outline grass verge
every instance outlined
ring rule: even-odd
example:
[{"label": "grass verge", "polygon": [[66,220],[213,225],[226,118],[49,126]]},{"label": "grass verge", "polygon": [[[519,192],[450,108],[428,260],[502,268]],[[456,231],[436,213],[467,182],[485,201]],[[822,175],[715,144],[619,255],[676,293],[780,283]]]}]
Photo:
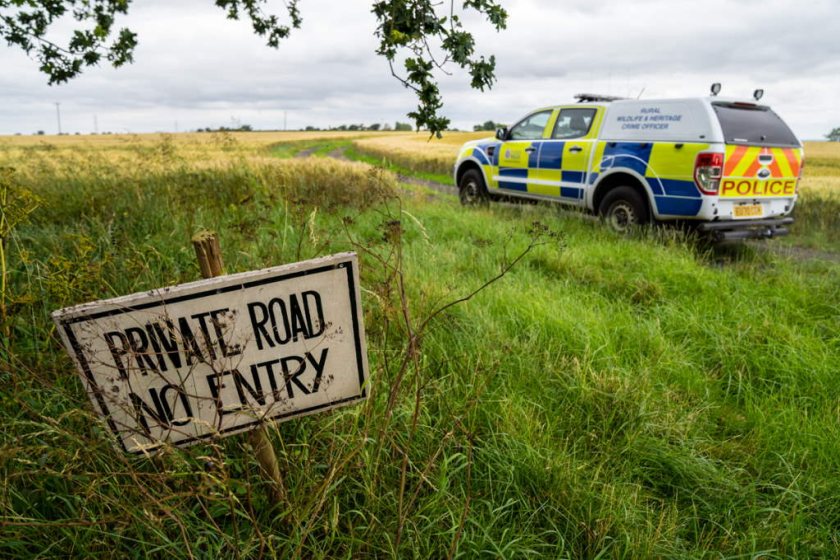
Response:
[{"label": "grass verge", "polygon": [[[238,151],[213,168],[191,167],[175,152],[160,152],[153,171],[107,164],[86,153],[87,167],[63,167],[34,151],[31,166],[9,175],[9,188],[35,195],[42,205],[4,237],[8,251],[8,285],[0,401],[0,556],[15,557],[426,557],[837,557],[840,553],[840,458],[838,420],[840,353],[840,267],[831,263],[790,261],[748,248],[703,250],[674,231],[649,230],[630,238],[616,237],[594,223],[565,219],[552,206],[498,206],[466,211],[452,201],[393,190],[393,177],[356,163],[315,160],[250,160]],[[111,445],[107,432],[93,416],[77,375],[57,340],[47,314],[60,306],[196,279],[199,275],[188,240],[200,227],[219,231],[228,270],[242,271],[345,250],[359,251],[373,385],[370,399],[363,405],[279,425],[271,433],[286,480],[289,502],[270,505],[242,437],[165,453],[159,462],[124,456]],[[497,282],[461,304],[437,311],[481,287],[527,250],[525,257]]]}]

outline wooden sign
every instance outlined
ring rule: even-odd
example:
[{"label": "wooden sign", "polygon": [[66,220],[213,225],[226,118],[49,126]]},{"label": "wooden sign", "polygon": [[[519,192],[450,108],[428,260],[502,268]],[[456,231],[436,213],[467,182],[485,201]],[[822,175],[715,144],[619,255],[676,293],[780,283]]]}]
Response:
[{"label": "wooden sign", "polygon": [[281,421],[353,403],[367,397],[368,369],[356,254],[348,253],[269,269],[225,276],[77,306],[52,313],[63,341],[74,359],[97,411],[104,417],[124,451],[142,453],[166,442],[183,446],[216,436],[226,436],[252,429],[265,420]]}]

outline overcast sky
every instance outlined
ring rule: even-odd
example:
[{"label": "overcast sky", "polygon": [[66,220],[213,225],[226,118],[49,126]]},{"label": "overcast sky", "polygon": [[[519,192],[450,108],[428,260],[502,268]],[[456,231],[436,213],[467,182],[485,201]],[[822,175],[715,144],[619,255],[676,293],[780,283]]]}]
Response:
[{"label": "overcast sky", "polygon": [[[588,92],[647,98],[706,95],[711,82],[723,82],[723,95],[749,97],[758,86],[766,90],[765,98],[803,139],[818,139],[840,123],[840,0],[501,0],[510,14],[508,29],[496,34],[484,20],[470,19],[480,53],[497,55],[497,83],[491,92],[471,91],[468,77],[453,67],[453,76],[443,76],[444,111],[456,127],[465,129],[489,119],[508,123],[534,107],[569,102],[575,93]],[[0,46],[0,134],[56,132],[56,102],[60,102],[63,131],[91,133],[97,121],[99,131],[154,132],[249,124],[257,128],[283,129],[285,115],[289,129],[355,123],[407,121],[405,114],[416,105],[413,95],[390,76],[386,61],[374,53],[376,45],[371,0],[300,0],[303,26],[275,50],[265,46],[244,21],[229,21],[211,0],[134,0],[130,15],[118,21],[140,35],[134,64],[116,70],[107,66],[91,69],[68,84],[50,87],[34,62],[16,48]]]}]

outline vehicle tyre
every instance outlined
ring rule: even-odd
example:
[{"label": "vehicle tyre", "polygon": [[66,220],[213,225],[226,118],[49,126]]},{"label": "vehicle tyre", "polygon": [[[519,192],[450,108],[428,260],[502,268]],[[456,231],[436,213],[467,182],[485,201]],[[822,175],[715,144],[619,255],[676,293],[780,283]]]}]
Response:
[{"label": "vehicle tyre", "polygon": [[460,203],[465,206],[476,205],[483,205],[488,203],[489,197],[481,172],[476,169],[470,169],[463,174],[458,185]]},{"label": "vehicle tyre", "polygon": [[636,190],[627,186],[621,186],[610,190],[600,203],[598,213],[611,229],[619,233],[627,233],[636,227],[647,224],[650,219],[648,208],[643,196]]}]

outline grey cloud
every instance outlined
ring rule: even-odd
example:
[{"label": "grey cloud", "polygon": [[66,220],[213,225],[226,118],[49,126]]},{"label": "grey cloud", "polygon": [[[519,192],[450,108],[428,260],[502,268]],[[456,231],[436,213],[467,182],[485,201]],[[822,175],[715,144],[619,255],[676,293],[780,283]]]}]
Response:
[{"label": "grey cloud", "polygon": [[[813,138],[840,124],[840,113],[830,92],[837,91],[840,66],[840,32],[834,0],[817,0],[806,4],[792,0],[709,0],[701,4],[686,0],[556,2],[552,0],[509,0],[504,3],[511,15],[508,30],[496,34],[482,18],[468,17],[480,53],[497,55],[498,83],[490,93],[471,91],[468,78],[453,68],[453,77],[442,76],[446,112],[460,128],[491,118],[509,121],[536,106],[565,102],[576,92],[590,90],[635,96],[645,87],[645,96],[676,96],[705,94],[710,81],[724,81],[726,93],[747,94],[759,85],[768,90],[768,101],[777,106],[800,135]],[[244,21],[228,21],[211,0],[149,0],[132,6],[132,15],[123,22],[139,32],[140,42],[134,65],[116,70],[106,67],[92,69],[70,84],[49,88],[33,62],[7,47],[0,50],[0,133],[54,129],[54,101],[62,102],[68,129],[91,130],[93,115],[115,130],[149,131],[173,128],[176,119],[181,129],[229,123],[232,117],[259,127],[276,127],[288,111],[290,126],[402,120],[416,104],[414,97],[390,76],[386,62],[375,55],[374,22],[367,2],[302,0],[304,25],[276,50],[267,48]]]},{"label": "grey cloud", "polygon": [[[565,12],[561,8],[528,22],[529,32],[525,41],[496,41],[500,65],[509,77],[532,76],[555,68],[567,74],[595,70],[629,74],[648,73],[673,73],[677,71],[704,71],[755,70],[767,74],[800,73],[804,68],[817,69],[840,56],[840,42],[836,38],[840,28],[835,9],[826,2],[800,10],[795,2],[730,2],[716,1],[697,3],[652,0],[645,2],[610,2],[611,10],[603,9],[607,2],[600,3],[601,9],[591,12]],[[483,33],[483,44],[494,40],[492,35]]]}]

